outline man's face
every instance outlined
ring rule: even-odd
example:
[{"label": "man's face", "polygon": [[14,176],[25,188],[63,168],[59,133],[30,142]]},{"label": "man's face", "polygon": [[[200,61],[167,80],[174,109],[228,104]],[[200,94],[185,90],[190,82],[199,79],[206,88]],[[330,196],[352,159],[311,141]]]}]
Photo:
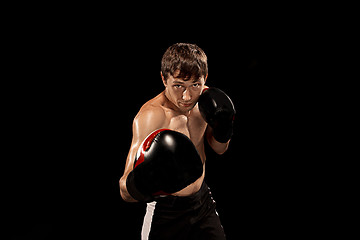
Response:
[{"label": "man's face", "polygon": [[175,72],[174,76],[169,75],[166,81],[163,79],[164,84],[166,88],[165,93],[167,97],[180,111],[185,112],[190,111],[196,104],[200,95],[201,95],[206,80],[203,76],[197,79],[192,77],[188,80],[180,79],[182,78],[177,78],[178,72]]}]

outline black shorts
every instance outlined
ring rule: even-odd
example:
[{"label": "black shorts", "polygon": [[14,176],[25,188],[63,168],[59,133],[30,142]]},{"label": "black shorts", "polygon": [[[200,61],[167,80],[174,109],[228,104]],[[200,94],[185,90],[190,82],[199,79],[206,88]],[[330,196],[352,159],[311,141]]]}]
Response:
[{"label": "black shorts", "polygon": [[160,198],[155,202],[148,203],[144,220],[142,231],[142,240],[170,240],[183,239],[210,240],[225,240],[225,234],[218,215],[216,211],[216,204],[212,197],[210,190],[204,182],[199,191],[193,195],[186,197],[181,197],[169,196]]}]

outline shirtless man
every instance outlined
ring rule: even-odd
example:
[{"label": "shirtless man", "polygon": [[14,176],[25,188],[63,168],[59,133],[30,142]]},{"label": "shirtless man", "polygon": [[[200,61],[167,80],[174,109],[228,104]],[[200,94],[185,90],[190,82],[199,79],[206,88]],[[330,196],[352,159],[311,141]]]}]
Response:
[{"label": "shirtless man", "polygon": [[[154,98],[143,105],[133,121],[133,138],[127,159],[124,173],[119,182],[121,195],[124,200],[130,202],[147,202],[147,210],[144,220],[142,232],[142,239],[225,239],[225,235],[215,208],[215,203],[207,186],[204,182],[206,156],[204,146],[204,138],[216,153],[223,154],[228,148],[232,133],[233,121],[235,110],[230,98],[220,90],[215,88],[208,88],[205,84],[207,77],[207,58],[203,50],[194,44],[177,43],[169,47],[162,58],[161,75],[165,90]],[[195,150],[191,152],[192,146],[181,143],[175,146],[190,146],[188,151],[182,149],[176,154],[175,158],[193,159],[194,165],[198,157],[200,164],[200,174],[189,171],[179,178],[185,179],[178,184],[166,179],[161,180],[164,184],[168,182],[178,186],[179,191],[168,193],[164,191],[153,193],[148,196],[139,188],[139,182],[141,177],[151,189],[152,179],[134,173],[142,164],[135,164],[144,152],[139,151],[146,138],[150,145],[161,144],[161,133],[164,137],[165,133],[176,141],[187,141],[193,144]],[[154,161],[150,155],[144,155],[141,161]],[[172,172],[169,180],[173,174],[183,175],[179,172]],[[161,145],[161,148],[175,148]],[[154,172],[163,167],[160,165]],[[153,141],[155,135],[158,141]],[[160,170],[166,172],[167,168]],[[157,130],[161,132],[152,133]],[[153,136],[148,137],[151,132]],[[164,131],[159,129],[169,129]],[[177,164],[181,163],[182,159]]]}]

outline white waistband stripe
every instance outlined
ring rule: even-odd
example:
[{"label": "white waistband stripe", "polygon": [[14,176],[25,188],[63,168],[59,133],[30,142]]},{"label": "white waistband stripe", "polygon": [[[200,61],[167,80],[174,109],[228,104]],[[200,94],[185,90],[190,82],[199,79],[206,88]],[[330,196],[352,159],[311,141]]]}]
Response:
[{"label": "white waistband stripe", "polygon": [[141,240],[148,240],[149,235],[151,228],[152,221],[156,204],[155,200],[154,202],[147,203],[146,214],[145,214],[143,223],[141,236],[142,236]]}]

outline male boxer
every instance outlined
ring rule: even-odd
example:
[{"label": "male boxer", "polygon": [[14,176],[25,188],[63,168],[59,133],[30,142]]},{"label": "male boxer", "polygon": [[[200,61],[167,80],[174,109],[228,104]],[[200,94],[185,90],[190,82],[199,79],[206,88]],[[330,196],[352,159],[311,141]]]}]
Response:
[{"label": "male boxer", "polygon": [[215,202],[212,197],[209,189],[204,181],[206,157],[204,147],[205,138],[216,153],[223,154],[228,148],[233,129],[235,110],[230,98],[223,92],[216,88],[208,88],[205,84],[208,75],[207,58],[203,50],[194,44],[177,43],[169,47],[163,56],[161,64],[161,77],[166,90],[144,104],[134,119],[132,128],[133,132],[133,138],[126,162],[125,171],[119,182],[121,195],[124,200],[130,202],[147,202],[147,207],[142,230],[142,239],[191,239],[222,240],[226,238],[215,208]]}]

